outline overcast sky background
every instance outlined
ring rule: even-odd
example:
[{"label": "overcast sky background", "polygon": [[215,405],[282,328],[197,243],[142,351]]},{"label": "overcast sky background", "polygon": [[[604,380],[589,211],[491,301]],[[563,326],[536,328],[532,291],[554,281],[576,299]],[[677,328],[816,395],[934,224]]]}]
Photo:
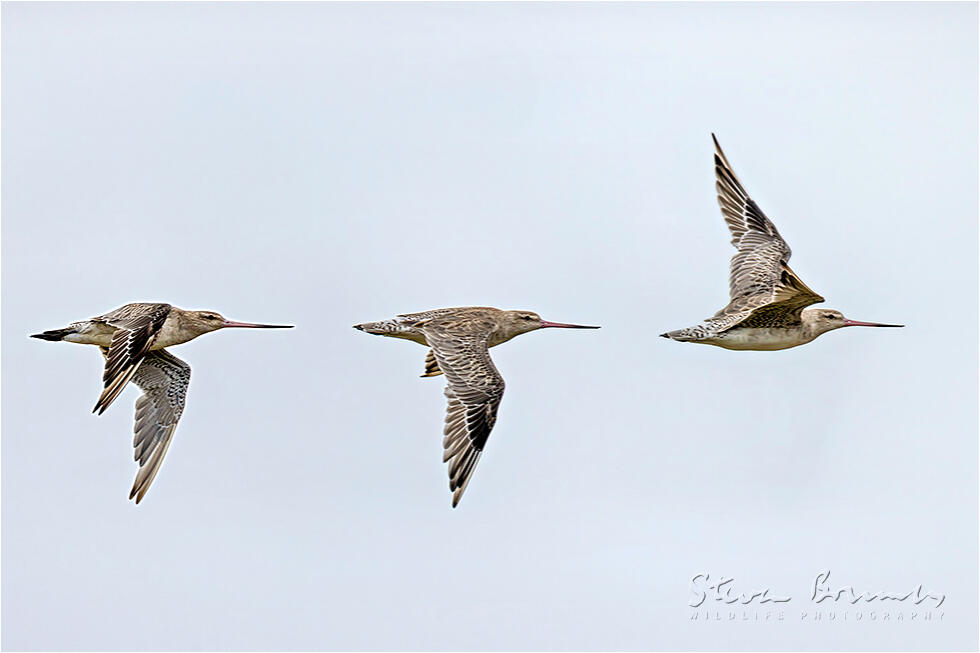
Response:
[{"label": "overcast sky background", "polygon": [[[4,3],[2,10],[2,428],[2,644],[5,649],[922,649],[977,648],[977,600],[977,4],[104,4]],[[296,324],[294,331],[219,332],[172,350],[194,368],[186,410],[161,473],[141,506],[126,501],[132,480],[133,387],[101,418],[90,414],[100,389],[102,359],[94,348],[27,338],[135,300],[219,310],[232,319]],[[738,175],[793,248],[793,269],[849,318],[907,324],[904,330],[847,329],[783,352],[734,352],[658,339],[662,331],[694,325],[726,304],[730,241],[715,200],[710,132],[716,132]],[[452,510],[441,450],[443,379],[421,379],[424,347],[353,331],[351,324],[459,304],[531,309],[551,320],[603,325],[600,331],[541,331],[492,350],[508,388],[486,453],[458,510]],[[812,622],[810,592],[815,575],[829,568],[833,585],[871,592],[935,591],[948,597],[932,621],[882,621]],[[782,621],[764,623],[773,604],[747,607],[750,622],[692,622],[690,579],[698,572],[735,578],[735,590],[791,596]]]}]

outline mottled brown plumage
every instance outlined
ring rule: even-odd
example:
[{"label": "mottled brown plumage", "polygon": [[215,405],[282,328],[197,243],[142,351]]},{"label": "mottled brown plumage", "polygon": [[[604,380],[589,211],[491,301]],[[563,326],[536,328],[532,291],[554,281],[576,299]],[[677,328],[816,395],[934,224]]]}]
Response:
[{"label": "mottled brown plumage", "polygon": [[63,341],[99,346],[106,360],[103,381],[104,389],[93,410],[101,415],[120,394],[131,380],[144,392],[137,400],[134,430],[134,456],[140,467],[130,495],[137,503],[141,501],[159,470],[183,410],[190,377],[190,366],[168,352],[164,348],[187,342],[205,333],[224,328],[291,328],[287,326],[233,322],[212,311],[189,311],[163,303],[132,303],[91,319],[74,322],[65,328],[41,332],[30,337],[53,341]]},{"label": "mottled brown plumage", "polygon": [[730,303],[700,325],[662,334],[666,338],[687,342],[694,342],[741,350],[773,350],[789,348],[809,342],[825,332],[846,326],[874,326],[883,327],[902,326],[846,320],[838,311],[812,309],[804,310],[807,306],[824,301],[823,297],[811,290],[788,265],[792,251],[773,224],[749,196],[733,171],[716,138],[712,135],[716,151],[714,159],[718,202],[737,251],[730,263]]},{"label": "mottled brown plumage", "polygon": [[536,313],[528,311],[508,311],[487,307],[464,307],[440,309],[418,313],[400,315],[391,320],[355,325],[354,328],[373,334],[408,339],[431,348],[426,357],[424,377],[444,374],[447,380],[445,395],[448,401],[443,440],[444,460],[448,465],[453,508],[457,505],[470,480],[496,420],[505,385],[502,377],[492,361],[488,350],[521,334],[546,327],[577,328],[599,328],[543,321]]}]

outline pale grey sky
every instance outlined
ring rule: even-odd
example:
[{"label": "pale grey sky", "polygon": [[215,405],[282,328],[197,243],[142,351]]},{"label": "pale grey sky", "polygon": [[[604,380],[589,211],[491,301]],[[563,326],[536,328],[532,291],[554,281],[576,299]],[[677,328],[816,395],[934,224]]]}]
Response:
[{"label": "pale grey sky", "polygon": [[[977,4],[53,4],[2,4],[3,647],[8,650],[333,649],[962,649],[977,647]],[[129,502],[133,388],[100,417],[89,414],[100,390],[101,358],[95,349],[26,337],[135,300],[219,310],[232,319],[294,323],[292,332],[219,332],[173,350],[194,368],[186,411],[160,475],[140,507]],[[716,132],[738,175],[795,251],[792,266],[833,307],[856,319],[905,323],[903,330],[848,329],[783,352],[734,352],[661,340],[655,334],[697,323],[726,304],[730,244],[713,192],[710,131]],[[492,351],[508,387],[488,449],[458,510],[452,510],[441,453],[443,379],[420,379],[425,349],[409,342],[369,337],[349,325],[454,304],[537,310],[546,319],[603,325],[600,331],[547,331],[523,336]],[[947,596],[931,622],[910,615],[924,606],[850,606],[850,620],[814,621],[811,584],[827,568],[833,585],[871,592],[935,591]],[[736,591],[790,596],[781,621],[763,619],[775,604],[745,606],[750,621],[692,622],[692,576],[734,577]]]}]

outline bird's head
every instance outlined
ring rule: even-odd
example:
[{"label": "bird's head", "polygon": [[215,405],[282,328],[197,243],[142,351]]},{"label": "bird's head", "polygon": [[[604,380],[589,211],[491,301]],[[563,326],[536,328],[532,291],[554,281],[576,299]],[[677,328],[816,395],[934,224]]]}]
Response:
[{"label": "bird's head", "polygon": [[182,317],[182,326],[196,335],[200,335],[224,328],[292,328],[292,325],[274,325],[239,322],[228,320],[219,313],[212,311],[204,310],[200,311],[185,311]]},{"label": "bird's head", "polygon": [[801,318],[805,326],[813,333],[815,337],[832,330],[844,327],[856,326],[873,327],[903,327],[904,325],[864,322],[845,318],[841,312],[830,309],[809,309],[802,312]]},{"label": "bird's head", "polygon": [[504,311],[505,317],[499,331],[503,337],[500,342],[508,340],[518,335],[542,328],[561,328],[594,329],[601,328],[597,326],[589,326],[551,322],[544,320],[534,311],[511,310]]}]

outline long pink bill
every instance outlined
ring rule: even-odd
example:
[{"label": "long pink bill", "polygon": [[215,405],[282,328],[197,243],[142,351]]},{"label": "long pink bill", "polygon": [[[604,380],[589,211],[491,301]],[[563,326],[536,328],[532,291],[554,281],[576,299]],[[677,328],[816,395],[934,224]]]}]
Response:
[{"label": "long pink bill", "polygon": [[845,319],[843,324],[846,326],[853,326],[876,327],[904,327],[904,325],[890,324],[877,323],[867,322]]},{"label": "long pink bill", "polygon": [[601,327],[597,326],[590,326],[580,325],[561,323],[551,322],[543,320],[541,322],[541,328],[546,328],[550,327],[557,328],[565,328],[588,329],[597,329]]},{"label": "long pink bill", "polygon": [[248,323],[225,320],[222,326],[225,328],[263,328],[267,329],[284,328],[293,328],[293,325],[274,325],[266,324]]}]

